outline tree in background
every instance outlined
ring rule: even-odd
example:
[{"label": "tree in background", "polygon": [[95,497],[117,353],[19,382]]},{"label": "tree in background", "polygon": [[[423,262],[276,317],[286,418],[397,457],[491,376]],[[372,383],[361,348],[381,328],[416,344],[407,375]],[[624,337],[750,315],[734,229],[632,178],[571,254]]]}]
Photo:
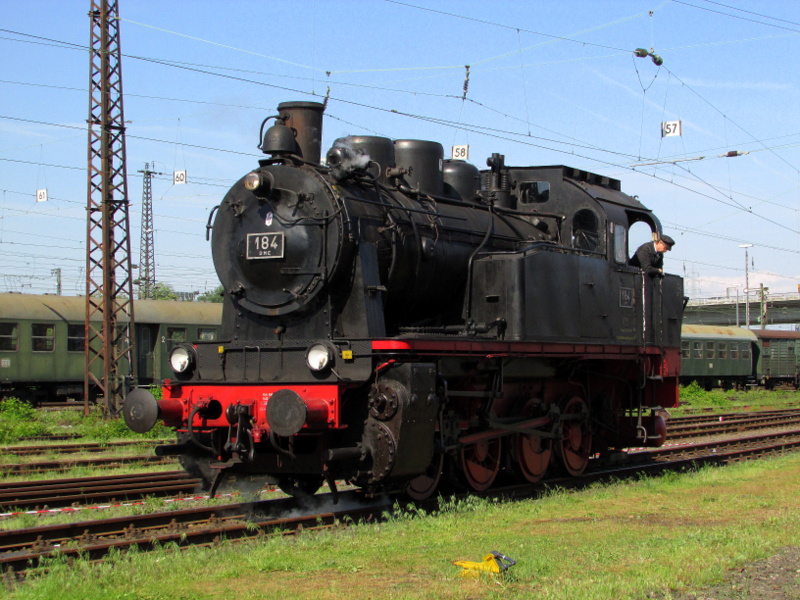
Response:
[{"label": "tree in background", "polygon": [[223,299],[224,287],[223,285],[218,285],[215,289],[207,291],[197,296],[197,301],[209,302],[216,303],[222,303]]},{"label": "tree in background", "polygon": [[152,288],[152,299],[159,300],[179,300],[179,295],[175,291],[171,285],[159,282]]}]

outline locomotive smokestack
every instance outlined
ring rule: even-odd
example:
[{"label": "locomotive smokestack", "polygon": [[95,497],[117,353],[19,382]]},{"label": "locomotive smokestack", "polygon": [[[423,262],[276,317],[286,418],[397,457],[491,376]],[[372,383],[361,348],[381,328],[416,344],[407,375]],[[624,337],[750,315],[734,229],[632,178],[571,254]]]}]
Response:
[{"label": "locomotive smokestack", "polygon": [[300,156],[307,162],[319,164],[321,156],[322,124],[324,105],[316,102],[301,101],[285,102],[278,105],[279,118],[284,122],[286,126],[294,130]]}]

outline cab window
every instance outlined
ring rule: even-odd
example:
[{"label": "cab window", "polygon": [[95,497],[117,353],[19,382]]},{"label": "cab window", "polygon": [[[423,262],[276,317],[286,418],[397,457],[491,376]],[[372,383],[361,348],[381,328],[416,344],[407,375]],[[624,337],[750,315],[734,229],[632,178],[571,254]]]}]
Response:
[{"label": "cab window", "polygon": [[546,203],[549,199],[550,183],[545,181],[524,181],[519,184],[519,192],[518,196],[520,204]]},{"label": "cab window", "polygon": [[617,264],[627,264],[627,231],[625,227],[611,222],[609,225],[611,229],[614,248],[613,246],[614,259]]},{"label": "cab window", "polygon": [[579,250],[590,251],[594,251],[598,249],[601,234],[598,216],[592,210],[586,209],[581,209],[574,215],[572,223],[572,243],[573,247]]}]

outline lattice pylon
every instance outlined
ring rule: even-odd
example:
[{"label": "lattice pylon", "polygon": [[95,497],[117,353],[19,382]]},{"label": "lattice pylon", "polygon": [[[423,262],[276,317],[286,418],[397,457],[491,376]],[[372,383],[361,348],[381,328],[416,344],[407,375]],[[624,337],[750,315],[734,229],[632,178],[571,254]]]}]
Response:
[{"label": "lattice pylon", "polygon": [[144,170],[139,171],[143,176],[142,215],[141,226],[138,295],[138,299],[152,299],[154,294],[156,281],[155,275],[154,231],[152,205],[152,176],[160,173],[149,169],[150,165],[146,162]]},{"label": "lattice pylon", "polygon": [[120,43],[119,36],[118,2],[114,0],[91,0],[90,100],[88,128],[87,256],[86,267],[86,318],[84,407],[86,412],[95,385],[104,399],[104,410],[109,416],[119,413],[128,385],[135,381],[135,368],[132,333],[134,323],[126,166]]}]

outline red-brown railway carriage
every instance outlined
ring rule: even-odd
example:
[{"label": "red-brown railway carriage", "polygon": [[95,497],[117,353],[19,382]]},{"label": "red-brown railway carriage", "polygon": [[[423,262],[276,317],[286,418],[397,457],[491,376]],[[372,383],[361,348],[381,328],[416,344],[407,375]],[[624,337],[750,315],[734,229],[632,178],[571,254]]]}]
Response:
[{"label": "red-brown railway carriage", "polygon": [[311,102],[281,103],[274,125],[263,134],[261,149],[270,156],[231,188],[215,214],[212,242],[215,267],[226,290],[220,341],[181,345],[171,356],[176,375],[165,383],[159,402],[142,389],[129,394],[124,411],[130,427],[146,431],[160,418],[178,430],[178,443],[159,452],[179,454],[185,467],[211,481],[216,473],[266,476],[291,493],[307,493],[341,478],[372,491],[404,489],[417,499],[434,493],[443,478],[485,491],[504,472],[535,482],[552,469],[580,475],[592,454],[629,445],[662,445],[667,432],[659,410],[678,404],[680,330],[684,303],[682,278],[671,275],[651,280],[627,265],[629,228],[643,221],[658,235],[659,220],[637,200],[621,192],[619,181],[567,167],[506,167],[502,155],[492,154],[485,172],[465,162],[444,160],[441,144],[357,135],[337,140],[320,165],[322,105]]}]

